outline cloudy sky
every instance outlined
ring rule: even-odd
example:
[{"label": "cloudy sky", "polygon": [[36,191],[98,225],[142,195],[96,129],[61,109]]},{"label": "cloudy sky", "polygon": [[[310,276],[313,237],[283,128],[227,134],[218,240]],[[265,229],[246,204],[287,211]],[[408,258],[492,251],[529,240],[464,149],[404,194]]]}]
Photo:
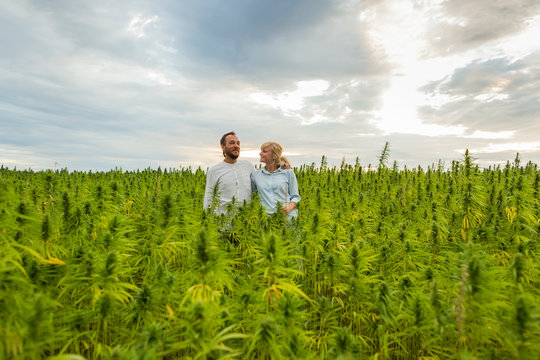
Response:
[{"label": "cloudy sky", "polygon": [[358,156],[361,165],[375,164],[386,142],[390,143],[390,161],[409,168],[459,160],[468,147],[481,166],[513,161],[518,151],[523,162],[540,162],[540,1],[536,0],[427,0],[423,1],[239,0],[91,0],[0,0],[0,164],[12,168],[91,170],[197,167],[205,168],[222,159],[218,140],[223,133],[235,129],[242,143],[242,156],[258,164],[258,146],[265,141],[280,141],[294,165],[318,163],[324,154],[332,166],[344,161],[353,164]]}]

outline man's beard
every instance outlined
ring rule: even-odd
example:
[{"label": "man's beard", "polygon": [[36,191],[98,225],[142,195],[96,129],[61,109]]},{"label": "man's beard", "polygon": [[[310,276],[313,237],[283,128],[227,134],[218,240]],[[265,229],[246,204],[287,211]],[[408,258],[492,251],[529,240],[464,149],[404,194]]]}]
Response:
[{"label": "man's beard", "polygon": [[233,153],[229,150],[226,150],[225,152],[228,157],[234,160],[236,160],[239,156],[239,152],[238,155]]}]

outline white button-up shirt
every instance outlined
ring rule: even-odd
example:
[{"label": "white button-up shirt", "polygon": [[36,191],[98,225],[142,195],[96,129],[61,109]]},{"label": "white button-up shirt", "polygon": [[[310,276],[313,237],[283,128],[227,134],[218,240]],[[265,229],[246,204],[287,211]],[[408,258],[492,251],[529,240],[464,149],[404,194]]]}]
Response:
[{"label": "white button-up shirt", "polygon": [[[248,160],[237,160],[235,163],[231,164],[224,161],[213,166],[207,172],[206,184],[204,200],[203,204],[204,208],[212,207],[218,215],[226,212],[227,205],[232,202],[233,197],[238,205],[242,205],[244,201],[249,201],[251,198],[251,189],[250,174],[254,171],[254,167]],[[217,184],[217,196],[214,200],[213,191]],[[215,199],[218,203],[213,203]]]}]

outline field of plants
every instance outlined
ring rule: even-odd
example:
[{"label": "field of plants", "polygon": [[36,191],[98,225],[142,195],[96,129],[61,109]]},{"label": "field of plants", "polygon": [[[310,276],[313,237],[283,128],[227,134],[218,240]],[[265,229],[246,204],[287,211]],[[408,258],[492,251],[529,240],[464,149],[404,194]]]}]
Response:
[{"label": "field of plants", "polygon": [[324,163],[296,168],[301,197],[298,220],[291,226],[281,215],[267,216],[256,200],[239,208],[234,217],[217,217],[202,210],[205,174],[201,169],[182,169],[96,172],[40,171],[0,169],[0,358],[5,359],[314,359],[538,359],[540,355],[540,262],[538,245],[540,228],[540,171],[535,163],[521,164],[518,156],[503,167],[480,169],[468,153],[445,168],[441,165],[411,169],[388,166],[385,155],[373,170],[357,164],[330,168]]}]

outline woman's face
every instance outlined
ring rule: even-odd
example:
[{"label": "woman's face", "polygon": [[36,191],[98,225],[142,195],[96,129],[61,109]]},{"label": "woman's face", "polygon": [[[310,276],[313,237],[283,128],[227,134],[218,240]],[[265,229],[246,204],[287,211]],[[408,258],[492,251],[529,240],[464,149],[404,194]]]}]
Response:
[{"label": "woman's face", "polygon": [[260,162],[267,164],[270,164],[274,162],[273,155],[270,147],[264,147],[259,154],[260,156]]}]

